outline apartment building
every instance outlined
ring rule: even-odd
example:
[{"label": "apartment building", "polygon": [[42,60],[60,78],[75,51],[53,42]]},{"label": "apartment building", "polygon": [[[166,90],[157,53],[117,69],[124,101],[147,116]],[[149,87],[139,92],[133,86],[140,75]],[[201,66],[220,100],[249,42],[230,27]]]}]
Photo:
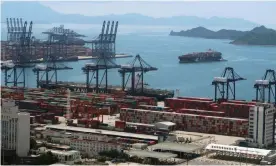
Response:
[{"label": "apartment building", "polygon": [[260,103],[250,109],[249,116],[249,132],[247,140],[250,145],[250,146],[262,148],[267,147],[274,144],[275,143],[274,139],[275,135],[275,116],[276,108],[271,104]]},{"label": "apartment building", "polygon": [[30,149],[30,117],[29,113],[21,112],[19,112],[18,107],[16,105],[14,100],[6,100],[2,99],[1,106],[1,132],[2,150],[12,151],[16,151],[16,154],[21,157],[23,157],[27,156]]}]

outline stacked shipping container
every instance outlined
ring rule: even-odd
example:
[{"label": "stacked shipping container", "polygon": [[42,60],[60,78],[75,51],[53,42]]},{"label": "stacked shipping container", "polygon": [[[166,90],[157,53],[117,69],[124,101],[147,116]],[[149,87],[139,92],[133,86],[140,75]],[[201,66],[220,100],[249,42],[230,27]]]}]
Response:
[{"label": "stacked shipping container", "polygon": [[177,111],[174,112],[178,113],[193,114],[197,115],[212,116],[224,117],[225,115],[225,113],[224,112],[214,111],[199,110],[193,109],[181,109]]},{"label": "stacked shipping container", "polygon": [[211,110],[212,107],[210,106],[213,102],[214,101],[198,100],[185,99],[177,98],[169,98],[165,99],[165,103],[164,101],[166,107],[169,107],[174,110],[178,110],[183,108],[192,109],[209,110]]},{"label": "stacked shipping container", "polygon": [[249,104],[242,104],[232,103],[224,102],[220,104],[219,109],[220,110],[226,113],[224,114],[229,117],[240,118],[248,119],[249,117],[249,112],[250,108],[254,106],[255,105]]},{"label": "stacked shipping container", "polygon": [[[175,112],[182,113],[197,114],[201,115],[216,116],[222,116],[238,118],[248,119],[249,115],[249,109],[255,105],[256,104],[255,102],[251,102],[241,101],[230,100],[227,102],[221,102],[220,104],[216,103],[213,102],[212,99],[206,98],[182,97],[178,97],[180,98],[169,98],[165,100],[165,106],[169,107],[175,111]],[[202,111],[205,110],[207,111]]]},{"label": "stacked shipping container", "polygon": [[198,132],[217,134],[229,135],[236,136],[246,136],[248,128],[248,120],[235,118],[231,118],[211,116],[205,116],[190,114],[184,114],[168,112],[152,111],[137,109],[121,109],[120,114],[120,119],[127,122],[141,123],[152,124],[157,122],[166,121],[170,121],[176,123],[176,129],[179,130]]}]

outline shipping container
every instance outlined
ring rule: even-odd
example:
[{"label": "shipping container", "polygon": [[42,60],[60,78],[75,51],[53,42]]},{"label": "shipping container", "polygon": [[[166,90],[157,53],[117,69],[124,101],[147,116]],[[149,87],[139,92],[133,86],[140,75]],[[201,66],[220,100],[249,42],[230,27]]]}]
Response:
[{"label": "shipping container", "polygon": [[126,122],[124,121],[115,121],[115,128],[119,128],[124,129],[126,126]]},{"label": "shipping container", "polygon": [[219,105],[219,109],[221,112],[225,112],[225,116],[237,118],[241,118],[248,119],[249,117],[249,112],[250,108],[254,106],[255,105],[247,104],[242,104],[234,103],[224,102]]},{"label": "shipping container", "polygon": [[141,109],[151,110],[160,111],[167,111],[171,108],[167,107],[156,106],[148,105],[139,105],[138,108]]},{"label": "shipping container", "polygon": [[211,101],[209,101],[195,100],[183,99],[173,98],[168,98],[164,100],[165,107],[169,107],[174,110],[178,110],[182,108],[193,109],[210,110],[211,110],[211,104],[215,102]]},{"label": "shipping container", "polygon": [[204,110],[188,109],[181,109],[177,111],[174,111],[178,113],[190,114],[201,115],[209,116],[213,116],[224,117],[225,116],[225,112],[211,111]]},{"label": "shipping container", "polygon": [[120,120],[128,122],[138,123],[153,124],[157,122],[168,121],[176,123],[176,130],[181,130],[185,131],[198,132],[214,134],[218,134],[244,137],[247,136],[247,133],[243,132],[248,130],[248,119],[233,118],[227,117],[208,116],[191,114],[184,114],[172,112],[168,112],[152,111],[137,109],[120,109]]}]

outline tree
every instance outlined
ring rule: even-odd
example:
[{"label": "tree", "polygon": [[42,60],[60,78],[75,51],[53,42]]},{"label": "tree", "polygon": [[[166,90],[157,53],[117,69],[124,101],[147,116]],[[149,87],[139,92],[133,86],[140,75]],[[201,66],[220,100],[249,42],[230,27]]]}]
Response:
[{"label": "tree", "polygon": [[47,151],[49,152],[42,154],[35,160],[34,165],[50,165],[55,163],[58,162],[58,158],[57,157],[53,155],[51,151]]},{"label": "tree", "polygon": [[106,161],[106,157],[102,156],[100,157],[99,157],[98,161],[101,162],[105,162]]},{"label": "tree", "polygon": [[30,149],[37,149],[37,143],[35,139],[34,138],[30,138]]}]

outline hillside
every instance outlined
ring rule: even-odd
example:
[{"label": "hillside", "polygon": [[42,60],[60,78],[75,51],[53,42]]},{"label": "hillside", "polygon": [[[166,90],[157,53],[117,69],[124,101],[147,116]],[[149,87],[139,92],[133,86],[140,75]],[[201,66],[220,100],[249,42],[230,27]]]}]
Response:
[{"label": "hillside", "polygon": [[231,44],[244,45],[276,45],[276,31],[272,29],[269,29],[264,26],[260,26],[255,28],[250,31],[244,31],[228,30],[224,29],[217,31],[212,31],[203,27],[199,27],[184,31],[177,32],[171,31],[170,34],[172,36],[177,36],[194,37],[210,39],[229,39],[234,41],[230,42]]},{"label": "hillside", "polygon": [[177,32],[171,31],[170,34],[172,36],[179,36],[194,37],[210,39],[233,39],[231,40],[237,39],[237,38],[242,36],[245,35],[246,32],[233,30],[229,30],[223,29],[218,31],[214,31],[207,29],[203,27],[196,27],[198,28],[189,29],[191,30]]},{"label": "hillside", "polygon": [[86,24],[102,24],[103,20],[118,20],[120,24],[135,25],[159,25],[182,26],[196,26],[201,25],[207,27],[227,27],[252,28],[258,26],[256,23],[241,19],[235,18],[227,18],[213,17],[208,19],[192,16],[177,16],[165,18],[155,18],[134,13],[119,15],[92,16],[87,16],[76,14],[64,14],[57,12],[46,6],[45,6],[38,2],[32,2],[28,1],[22,2],[17,2],[3,2],[1,5],[1,19],[5,21],[7,17],[20,17],[26,20],[31,20],[35,23],[63,23]]},{"label": "hillside", "polygon": [[268,29],[263,26],[259,27],[257,27],[252,30],[241,37],[236,39],[237,40],[232,41],[231,44],[244,45],[276,45],[276,31],[272,29]]}]

